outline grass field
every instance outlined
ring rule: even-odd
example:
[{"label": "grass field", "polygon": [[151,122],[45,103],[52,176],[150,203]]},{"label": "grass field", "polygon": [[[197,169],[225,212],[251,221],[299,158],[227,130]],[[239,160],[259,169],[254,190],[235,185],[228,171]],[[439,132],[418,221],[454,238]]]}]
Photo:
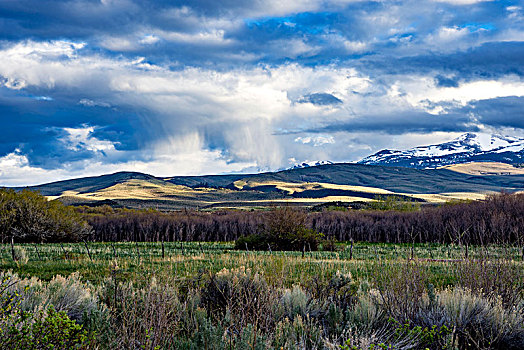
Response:
[{"label": "grass field", "polygon": [[[295,252],[254,252],[233,250],[233,243],[201,242],[164,242],[164,257],[162,257],[162,243],[131,242],[97,243],[86,243],[45,244],[15,244],[15,250],[23,256],[19,261],[12,260],[11,245],[0,245],[0,269],[13,271],[24,277],[37,277],[44,280],[49,280],[58,274],[66,276],[78,270],[85,280],[97,283],[110,275],[112,266],[117,262],[121,275],[134,281],[154,276],[170,275],[181,278],[191,276],[203,271],[216,272],[241,266],[262,272],[267,276],[275,275],[286,277],[287,286],[307,280],[314,275],[331,275],[337,271],[350,273],[357,279],[368,279],[369,271],[378,260],[401,264],[412,257],[412,246],[408,244],[355,243],[352,250],[350,244],[342,243],[337,246],[337,251]],[[453,281],[452,272],[457,262],[465,258],[465,247],[456,245],[414,244],[413,256],[419,263],[429,266],[434,273],[433,279],[435,284],[439,286]],[[468,247],[468,256],[472,259],[513,259],[516,264],[522,264],[520,248],[499,246],[479,247]]]},{"label": "grass field", "polygon": [[454,171],[461,173],[473,175],[481,175],[485,176],[494,175],[524,175],[524,168],[518,168],[510,164],[503,163],[497,162],[470,162],[472,163],[455,164],[441,167],[442,169],[446,169]]}]

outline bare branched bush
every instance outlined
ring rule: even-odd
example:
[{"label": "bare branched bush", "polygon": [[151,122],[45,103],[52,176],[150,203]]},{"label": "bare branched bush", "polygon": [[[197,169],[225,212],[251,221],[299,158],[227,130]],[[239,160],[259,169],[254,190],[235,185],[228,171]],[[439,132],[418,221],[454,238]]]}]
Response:
[{"label": "bare branched bush", "polygon": [[373,275],[374,283],[378,291],[378,300],[387,312],[388,316],[402,323],[413,319],[419,311],[423,304],[427,286],[428,276],[424,266],[416,261],[408,261],[400,263],[379,262],[373,268]]},{"label": "bare branched bush", "polygon": [[326,342],[322,334],[322,327],[317,321],[307,316],[304,318],[298,315],[292,320],[285,318],[276,324],[272,345],[274,349],[283,349],[290,350],[298,349],[302,350],[317,349],[323,349]]},{"label": "bare branched bush", "polygon": [[501,297],[505,305],[513,306],[521,300],[524,292],[524,270],[520,264],[508,259],[493,260],[484,259],[468,260],[456,263],[454,272],[457,277],[457,285],[488,297]]},{"label": "bare branched bush", "polygon": [[[487,197],[486,201],[462,202],[451,203],[438,207],[423,207],[419,210],[411,211],[385,210],[359,210],[308,212],[291,208],[282,208],[272,212],[256,211],[252,212],[238,211],[202,212],[189,210],[167,213],[153,211],[127,210],[116,210],[106,207],[95,209],[78,208],[94,230],[92,239],[99,241],[192,241],[198,240],[215,241],[234,241],[241,237],[259,233],[296,232],[296,227],[302,227],[299,237],[309,232],[321,232],[328,238],[340,241],[361,241],[403,243],[434,242],[441,243],[452,243],[465,246],[496,244],[512,244],[524,249],[524,232],[522,228],[524,224],[524,193],[511,194],[503,193]],[[267,249],[267,242],[262,242],[261,248]],[[245,250],[245,243],[238,247]],[[303,245],[299,245],[296,249],[304,249]],[[310,250],[306,242],[306,250]]]},{"label": "bare branched bush", "polygon": [[273,326],[273,304],[276,299],[275,291],[270,289],[263,276],[248,269],[241,267],[234,270],[223,270],[216,274],[212,274],[206,284],[201,293],[202,303],[210,313],[220,318],[227,316],[230,321],[230,331],[240,335],[242,329],[249,324],[253,325],[256,329],[267,330]]},{"label": "bare branched bush", "polygon": [[182,314],[182,307],[179,301],[177,290],[168,284],[158,284],[154,279],[144,288],[137,288],[130,283],[121,283],[117,285],[116,295],[112,295],[115,285],[109,282],[104,286],[102,292],[108,300],[117,302],[111,305],[112,315],[112,327],[115,333],[113,348],[122,349],[148,349],[163,348],[168,344],[172,344],[173,336],[177,333]]}]

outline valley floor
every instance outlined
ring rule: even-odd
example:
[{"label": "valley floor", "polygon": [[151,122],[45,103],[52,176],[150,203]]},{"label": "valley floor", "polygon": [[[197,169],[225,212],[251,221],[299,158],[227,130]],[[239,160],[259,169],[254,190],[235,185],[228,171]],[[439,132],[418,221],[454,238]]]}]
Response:
[{"label": "valley floor", "polygon": [[[162,257],[162,242],[119,242],[111,243],[89,242],[90,243],[15,244],[16,255],[20,255],[20,261],[13,261],[10,245],[0,245],[0,270],[5,271],[10,270],[26,277],[37,277],[44,280],[49,280],[58,274],[66,276],[76,271],[86,280],[96,284],[110,276],[112,267],[116,263],[119,267],[119,273],[131,280],[138,280],[155,276],[174,275],[180,278],[191,276],[199,271],[218,272],[223,269],[233,269],[240,266],[264,272],[267,277],[276,273],[278,266],[285,271],[288,286],[307,280],[310,276],[330,274],[337,272],[350,273],[356,278],[361,279],[369,278],[369,270],[378,260],[398,264],[404,263],[412,257],[412,246],[407,244],[371,243],[362,242],[354,244],[352,249],[349,243],[339,243],[336,251],[276,252],[243,251],[233,250],[233,243],[221,242],[164,242],[164,257]],[[432,267],[434,284],[442,286],[452,282],[450,275],[456,262],[464,259],[466,251],[464,246],[431,244],[414,244],[413,256],[419,263]],[[512,259],[517,264],[524,264],[519,247],[491,245],[487,247],[469,246],[468,257],[472,259]],[[283,275],[282,271],[276,275]]]}]

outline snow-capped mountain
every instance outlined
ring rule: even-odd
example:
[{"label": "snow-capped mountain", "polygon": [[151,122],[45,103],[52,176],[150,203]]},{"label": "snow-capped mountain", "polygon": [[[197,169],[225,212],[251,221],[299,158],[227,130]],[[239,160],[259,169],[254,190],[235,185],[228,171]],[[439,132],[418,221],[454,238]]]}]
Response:
[{"label": "snow-capped mountain", "polygon": [[288,170],[295,169],[306,168],[316,166],[333,164],[333,162],[327,160],[324,160],[320,161],[310,161],[299,163],[298,163],[287,169]]},{"label": "snow-capped mountain", "polygon": [[379,165],[402,166],[422,169],[425,168],[435,168],[446,165],[476,161],[479,162],[485,161],[500,162],[512,164],[520,164],[524,162],[524,138],[495,135],[483,133],[466,133],[451,141],[435,145],[421,146],[402,151],[385,149],[363,159],[357,162],[361,164]]}]

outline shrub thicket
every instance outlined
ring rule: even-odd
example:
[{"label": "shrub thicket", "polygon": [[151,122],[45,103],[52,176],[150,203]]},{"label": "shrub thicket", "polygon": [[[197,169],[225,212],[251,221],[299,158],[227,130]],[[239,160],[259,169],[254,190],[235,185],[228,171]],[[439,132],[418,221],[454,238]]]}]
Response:
[{"label": "shrub thicket", "polygon": [[320,240],[324,235],[306,226],[307,218],[307,214],[302,210],[289,207],[273,209],[267,216],[266,224],[262,231],[257,234],[253,234],[237,239],[234,245],[236,249],[271,250],[304,250],[317,251]]},{"label": "shrub thicket", "polygon": [[17,192],[11,189],[0,189],[0,239],[3,243],[13,240],[20,242],[43,242],[76,241],[90,233],[90,227],[81,217],[78,212],[71,207],[67,207],[58,201],[49,201],[43,196],[37,193],[27,190]]}]

